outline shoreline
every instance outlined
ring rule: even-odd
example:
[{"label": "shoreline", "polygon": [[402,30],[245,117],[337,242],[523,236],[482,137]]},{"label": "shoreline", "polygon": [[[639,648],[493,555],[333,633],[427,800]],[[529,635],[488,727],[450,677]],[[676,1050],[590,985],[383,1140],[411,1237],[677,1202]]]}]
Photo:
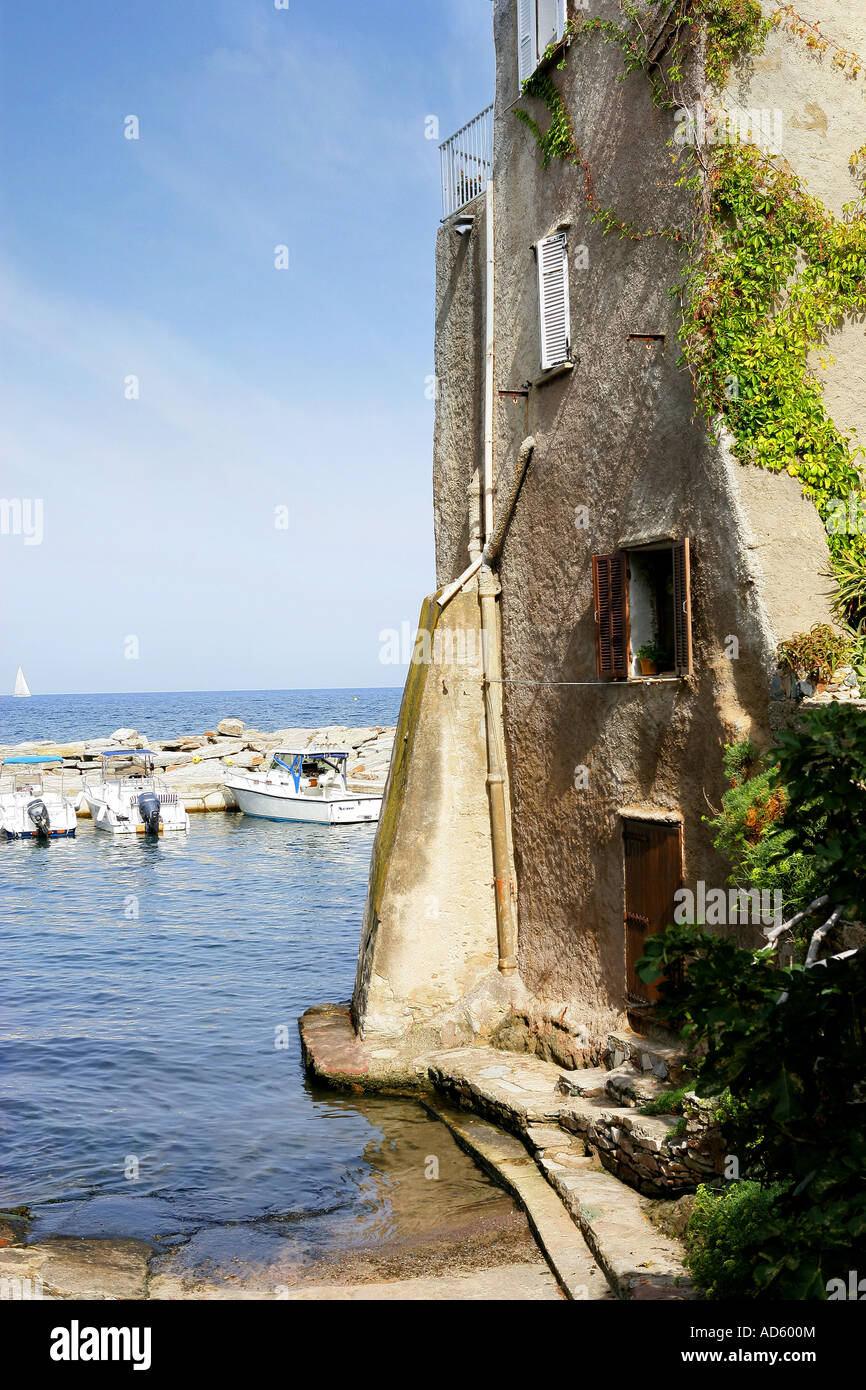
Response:
[{"label": "shoreline", "polygon": [[[188,814],[238,810],[237,801],[224,782],[234,769],[254,770],[264,766],[268,753],[279,748],[295,746],[313,751],[320,747],[345,747],[351,751],[348,767],[348,791],[358,793],[383,791],[387,777],[395,733],[394,726],[351,726],[292,727],[268,732],[246,727],[241,720],[229,717],[219,720],[216,729],[164,739],[147,739],[132,729],[118,729],[109,737],[86,740],[42,740],[0,745],[0,758],[58,755],[63,758],[62,772],[44,772],[45,790],[59,790],[62,778],[63,793],[74,800],[89,775],[100,775],[100,755],[111,749],[144,749],[153,755],[156,775],[179,796]],[[91,819],[85,804],[77,812],[79,819]]]}]

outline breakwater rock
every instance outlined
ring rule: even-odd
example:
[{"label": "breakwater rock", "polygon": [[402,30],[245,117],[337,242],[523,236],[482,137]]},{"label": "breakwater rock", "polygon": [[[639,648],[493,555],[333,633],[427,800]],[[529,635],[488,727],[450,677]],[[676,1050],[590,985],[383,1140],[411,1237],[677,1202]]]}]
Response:
[{"label": "breakwater rock", "polygon": [[[130,728],[119,729],[104,738],[70,742],[40,741],[0,746],[0,758],[33,755],[60,755],[63,759],[63,791],[72,798],[81,790],[86,779],[100,776],[100,756],[109,749],[144,748],[151,752],[157,773],[170,789],[177,791],[189,812],[236,809],[235,798],[224,782],[233,769],[255,770],[265,765],[269,753],[279,748],[315,749],[329,747],[351,750],[348,766],[349,790],[376,791],[384,790],[395,733],[394,727],[375,726],[360,728],[337,726],[280,729],[270,733],[246,728],[241,720],[228,717],[219,721],[215,730],[163,739],[147,739]],[[45,789],[59,787],[60,776],[45,771]],[[78,815],[88,815],[85,805]]]}]

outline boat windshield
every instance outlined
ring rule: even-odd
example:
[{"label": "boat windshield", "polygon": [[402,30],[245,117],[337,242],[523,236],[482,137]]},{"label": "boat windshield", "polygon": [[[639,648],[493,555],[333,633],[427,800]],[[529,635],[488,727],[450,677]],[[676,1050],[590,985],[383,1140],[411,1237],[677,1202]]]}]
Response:
[{"label": "boat windshield", "polygon": [[5,759],[0,766],[0,777],[11,776],[11,787],[13,792],[24,791],[35,793],[44,791],[43,774],[46,772],[60,777],[60,786],[62,791],[63,779],[63,762],[61,758],[45,757],[22,757]]},{"label": "boat windshield", "polygon": [[332,780],[334,776],[341,778],[344,774],[347,755],[339,754],[304,754],[277,751],[273,755],[272,766],[290,775],[298,788],[302,781],[315,785],[324,779]]},{"label": "boat windshield", "polygon": [[115,753],[102,756],[102,771],[103,781],[123,781],[131,779],[150,779],[153,775],[153,760],[149,755],[140,753],[120,754]]}]

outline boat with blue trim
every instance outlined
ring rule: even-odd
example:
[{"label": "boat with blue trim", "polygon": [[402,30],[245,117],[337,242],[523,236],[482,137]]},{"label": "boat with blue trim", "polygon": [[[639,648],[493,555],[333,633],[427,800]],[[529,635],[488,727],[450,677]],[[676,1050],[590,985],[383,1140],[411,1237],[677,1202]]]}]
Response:
[{"label": "boat with blue trim", "polygon": [[[8,840],[26,839],[43,840],[74,837],[77,825],[76,804],[63,793],[63,758],[58,755],[30,756],[8,757],[0,761],[0,834]],[[59,787],[46,789],[44,783],[45,771],[60,771]],[[8,776],[8,784],[3,786],[4,774]]]},{"label": "boat with blue trim", "polygon": [[383,797],[375,795],[348,793],[347,786],[348,749],[280,749],[271,753],[269,765],[261,771],[233,771],[224,783],[233,793],[241,810],[245,815],[277,821],[299,821],[332,825],[378,821]]}]

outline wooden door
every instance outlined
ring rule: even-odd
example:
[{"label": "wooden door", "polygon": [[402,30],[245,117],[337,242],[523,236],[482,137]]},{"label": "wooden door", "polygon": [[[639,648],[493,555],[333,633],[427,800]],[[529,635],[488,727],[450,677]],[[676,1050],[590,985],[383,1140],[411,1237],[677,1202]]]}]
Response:
[{"label": "wooden door", "polygon": [[682,833],[680,824],[627,819],[624,823],[626,970],[626,988],[629,999],[645,1003],[657,999],[659,992],[657,985],[648,985],[638,979],[634,967],[642,955],[647,937],[664,930],[673,923],[676,891],[682,886]]}]

